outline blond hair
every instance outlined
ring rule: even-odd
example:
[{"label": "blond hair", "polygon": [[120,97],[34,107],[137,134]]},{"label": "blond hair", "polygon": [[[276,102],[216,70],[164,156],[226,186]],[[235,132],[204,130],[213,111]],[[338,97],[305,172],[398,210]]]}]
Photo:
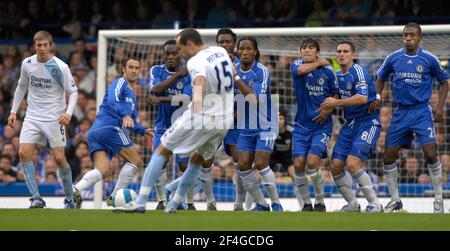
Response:
[{"label": "blond hair", "polygon": [[53,38],[52,36],[49,32],[41,30],[41,31],[36,32],[33,38],[33,44],[35,44],[37,40],[48,40],[51,45],[52,43]]}]

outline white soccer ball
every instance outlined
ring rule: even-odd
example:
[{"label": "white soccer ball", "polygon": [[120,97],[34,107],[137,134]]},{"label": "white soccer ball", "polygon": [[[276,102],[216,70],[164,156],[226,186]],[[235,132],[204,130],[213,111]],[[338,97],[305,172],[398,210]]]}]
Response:
[{"label": "white soccer ball", "polygon": [[124,188],[119,190],[118,190],[114,196],[113,197],[113,207],[122,207],[126,205],[128,203],[136,199],[137,193],[133,190],[128,188]]}]

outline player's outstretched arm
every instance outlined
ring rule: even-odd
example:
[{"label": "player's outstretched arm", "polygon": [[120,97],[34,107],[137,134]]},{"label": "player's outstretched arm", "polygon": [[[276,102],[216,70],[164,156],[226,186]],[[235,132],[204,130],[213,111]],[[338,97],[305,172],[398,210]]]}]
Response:
[{"label": "player's outstretched arm", "polygon": [[433,108],[434,110],[434,122],[438,123],[443,121],[444,117],[444,107],[447,96],[448,91],[449,87],[448,86],[450,82],[450,80],[448,80],[442,84],[441,85],[439,91],[439,97],[437,107]]},{"label": "player's outstretched arm", "polygon": [[381,107],[381,94],[384,88],[385,82],[385,81],[379,78],[376,81],[376,98],[369,106],[368,111],[370,114],[374,112]]}]

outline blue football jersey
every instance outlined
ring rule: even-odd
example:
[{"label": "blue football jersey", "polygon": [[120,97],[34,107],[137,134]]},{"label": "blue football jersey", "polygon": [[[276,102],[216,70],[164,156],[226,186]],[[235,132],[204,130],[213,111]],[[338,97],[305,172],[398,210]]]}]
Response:
[{"label": "blue football jersey", "polygon": [[[156,120],[154,124],[154,130],[166,130],[171,126],[172,122],[172,114],[181,106],[173,106],[169,103],[160,103],[157,108]],[[191,81],[188,73],[185,76],[181,77],[166,90],[161,94],[157,95],[160,96],[172,97],[174,96],[184,94],[192,97],[192,90]],[[170,72],[163,63],[162,65],[154,65],[150,70],[150,81],[149,85],[150,91],[155,86],[169,78],[176,73],[174,72]]]},{"label": "blue football jersey", "polygon": [[91,130],[103,127],[110,126],[122,127],[122,118],[126,116],[130,116],[133,120],[135,124],[134,128],[128,129],[142,135],[144,135],[146,129],[137,123],[137,117],[138,113],[137,106],[137,100],[135,95],[132,89],[128,84],[127,80],[123,76],[113,81],[107,90],[104,97],[95,121],[91,128]]},{"label": "blue football jersey", "polygon": [[334,70],[330,66],[320,67],[304,76],[298,75],[298,70],[304,62],[300,59],[291,64],[291,72],[296,95],[297,107],[297,111],[295,119],[295,122],[310,129],[324,128],[332,124],[331,116],[322,124],[315,123],[311,120],[320,114],[316,111],[320,108],[320,104],[328,97],[333,96],[339,92]]},{"label": "blue football jersey", "polygon": [[337,79],[339,88],[339,93],[342,99],[349,98],[357,94],[369,97],[368,98],[368,103],[363,105],[355,106],[347,106],[343,107],[344,111],[344,118],[348,121],[353,119],[374,118],[378,117],[379,112],[378,110],[372,114],[368,114],[368,108],[371,102],[376,99],[376,91],[374,82],[372,78],[365,68],[357,64],[353,64],[349,69],[347,73],[344,74],[337,70],[336,75]]},{"label": "blue football jersey", "polygon": [[[270,94],[270,73],[267,67],[265,67],[262,63],[255,61],[250,70],[246,71],[241,70],[240,63],[237,67],[238,74],[243,81],[248,85],[251,86],[256,96],[262,101],[255,107],[253,104],[252,108],[246,101],[244,117],[242,119],[242,114],[238,112],[238,129],[245,128],[245,131],[258,131],[262,129],[272,129],[271,124],[272,106]],[[245,125],[241,124],[245,121]]]},{"label": "blue football jersey", "polygon": [[391,73],[393,73],[390,79],[391,83],[394,100],[399,106],[411,106],[423,103],[428,103],[432,93],[432,86],[435,78],[441,83],[445,82],[450,78],[448,73],[440,66],[439,59],[430,52],[420,47],[416,54],[412,55],[406,53],[403,48],[394,52],[387,57],[377,72],[377,77],[383,80],[387,80]]}]

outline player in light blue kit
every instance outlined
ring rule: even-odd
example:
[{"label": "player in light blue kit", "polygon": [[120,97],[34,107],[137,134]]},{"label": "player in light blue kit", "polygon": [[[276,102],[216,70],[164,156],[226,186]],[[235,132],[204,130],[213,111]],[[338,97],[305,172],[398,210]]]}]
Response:
[{"label": "player in light blue kit", "polygon": [[[153,66],[150,70],[150,79],[149,88],[150,92],[149,103],[157,105],[156,120],[154,124],[153,152],[157,149],[160,144],[162,135],[182,113],[186,108],[192,94],[191,81],[187,71],[186,67],[181,67],[175,40],[168,40],[163,44],[164,60],[164,64]],[[156,210],[164,210],[167,202],[165,188],[167,184],[167,175],[166,168],[162,168],[160,177],[155,185],[158,202]],[[188,157],[180,158],[177,156],[176,160],[180,171],[184,172],[187,166],[188,161]],[[189,208],[193,208],[193,205],[188,205]],[[183,106],[179,107],[181,101]]]},{"label": "player in light blue kit", "polygon": [[[338,44],[336,50],[336,58],[341,68],[336,74],[339,88],[340,99],[329,97],[322,103],[319,111],[328,111],[340,106],[344,108],[344,117],[346,121],[341,129],[334,148],[331,160],[331,170],[334,180],[339,191],[348,203],[340,210],[346,212],[360,212],[360,206],[352,190],[352,178],[357,181],[365,197],[369,203],[364,211],[372,213],[384,211],[377,197],[370,177],[363,168],[364,163],[367,161],[371,152],[374,148],[381,131],[381,127],[378,110],[370,115],[368,111],[369,104],[376,99],[375,86],[371,77],[367,70],[359,65],[352,62],[356,57],[355,47],[353,43],[348,41],[343,41]],[[344,169],[346,166],[352,177],[349,176]]]},{"label": "player in light blue kit", "polygon": [[[248,95],[246,99],[251,101],[245,103],[243,98],[237,101],[238,107],[238,128],[242,128],[239,133],[238,146],[239,172],[245,189],[257,202],[255,207],[251,211],[270,211],[270,208],[259,188],[259,184],[256,176],[252,169],[252,167],[260,171],[262,179],[262,183],[270,197],[272,202],[272,211],[284,211],[280,203],[276,186],[275,175],[269,166],[270,158],[278,132],[277,109],[274,109],[270,93],[270,72],[259,60],[260,54],[257,42],[254,37],[244,37],[239,40],[237,48],[240,62],[238,66],[238,80],[242,79],[247,85],[252,87],[257,98],[252,101],[250,97],[255,95]],[[245,115],[244,119],[241,115]]]},{"label": "player in light blue kit", "polygon": [[[326,211],[324,200],[323,179],[320,168],[320,159],[326,157],[327,147],[331,137],[333,125],[330,114],[325,112],[321,114],[316,111],[320,108],[320,104],[327,98],[338,94],[338,88],[335,73],[330,64],[326,59],[319,58],[320,54],[320,45],[316,40],[309,38],[303,41],[300,46],[301,59],[296,60],[291,66],[291,72],[295,88],[297,104],[297,111],[293,133],[292,142],[292,155],[295,171],[294,178],[295,184],[298,188],[304,202],[303,211]],[[313,207],[309,193],[309,181],[304,172],[312,179],[314,185],[315,195],[315,202]]]},{"label": "player in light blue kit", "polygon": [[[381,94],[384,88],[384,84],[392,72],[391,80],[392,93],[397,106],[393,113],[391,122],[387,131],[384,156],[384,172],[392,200],[385,207],[386,213],[402,209],[403,206],[398,193],[398,166],[397,161],[401,147],[409,147],[414,133],[421,146],[425,156],[435,193],[434,208],[434,213],[444,213],[441,178],[442,172],[441,164],[437,156],[437,148],[434,122],[438,123],[443,121],[444,106],[448,91],[449,75],[440,65],[439,60],[435,55],[419,46],[422,36],[421,27],[416,23],[408,23],[403,30],[403,38],[404,48],[397,50],[388,56],[378,71],[376,84],[377,92],[377,100],[371,104],[369,112],[375,112],[381,105]],[[429,103],[435,77],[441,85],[439,92],[439,98],[437,106],[432,108]]]},{"label": "player in light blue kit", "polygon": [[110,160],[114,155],[119,154],[126,162],[119,175],[118,181],[115,187],[113,194],[118,190],[125,187],[130,183],[137,171],[137,167],[141,164],[141,158],[134,148],[132,140],[128,137],[128,130],[141,135],[149,136],[153,136],[153,130],[148,128],[143,127],[137,123],[137,100],[132,88],[137,83],[138,75],[140,71],[141,64],[139,58],[130,57],[123,62],[123,76],[113,81],[108,88],[98,112],[96,119],[88,132],[88,144],[90,153],[93,160],[95,169],[87,172],[79,182],[74,187],[74,201],[77,208],[80,208],[82,201],[80,192],[91,186],[108,175],[110,171]]},{"label": "player in light blue kit", "polygon": [[[24,171],[27,187],[32,195],[30,208],[42,208],[46,206],[45,201],[41,198],[35,177],[35,167],[32,161],[33,152],[37,143],[44,146],[48,143],[58,165],[58,173],[63,186],[65,196],[64,207],[69,209],[74,208],[72,189],[72,176],[70,166],[65,156],[66,137],[65,132],[65,126],[69,124],[77,101],[78,93],[76,84],[73,78],[69,66],[52,54],[52,47],[53,37],[48,31],[37,31],[33,38],[33,44],[36,54],[23,60],[21,67],[20,78],[14,96],[11,112],[8,118],[8,125],[13,128],[16,126],[17,112],[27,92],[27,104],[26,113],[20,134],[19,145],[19,154],[22,167]],[[69,94],[68,104],[66,106],[66,94]]]},{"label": "player in light blue kit", "polygon": [[145,204],[153,186],[156,182],[162,168],[172,154],[190,155],[189,164],[180,182],[173,198],[169,201],[165,210],[168,213],[176,213],[176,209],[183,200],[188,190],[196,181],[205,163],[211,161],[217,148],[220,144],[228,130],[233,125],[233,64],[224,48],[212,46],[206,46],[198,31],[188,28],[181,31],[176,38],[176,43],[182,57],[187,60],[187,68],[192,80],[193,92],[192,101],[185,112],[172,125],[163,135],[160,145],[153,154],[150,162],[145,171],[137,199],[125,205],[120,211],[145,213]]}]

